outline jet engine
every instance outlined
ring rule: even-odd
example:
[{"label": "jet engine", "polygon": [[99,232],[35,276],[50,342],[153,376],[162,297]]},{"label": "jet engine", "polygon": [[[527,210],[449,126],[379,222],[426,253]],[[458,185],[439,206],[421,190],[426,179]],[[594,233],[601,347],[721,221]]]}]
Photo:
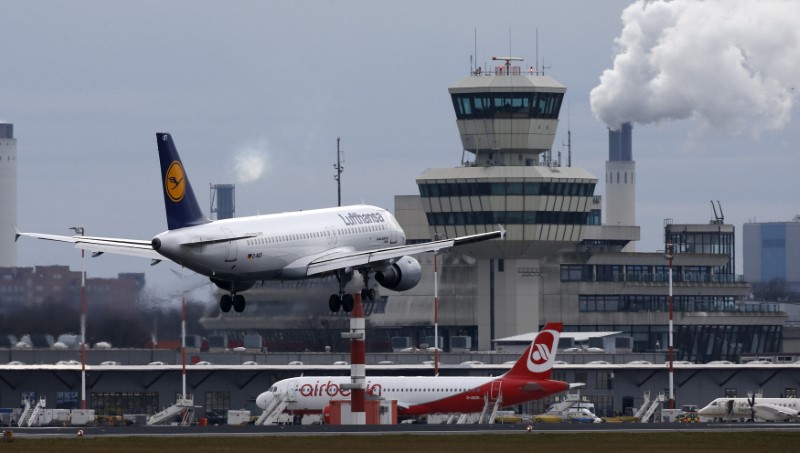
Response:
[{"label": "jet engine", "polygon": [[421,265],[415,258],[408,256],[403,256],[394,263],[381,270],[376,272],[375,277],[376,281],[383,287],[397,291],[406,291],[416,286],[420,281],[422,274]]}]

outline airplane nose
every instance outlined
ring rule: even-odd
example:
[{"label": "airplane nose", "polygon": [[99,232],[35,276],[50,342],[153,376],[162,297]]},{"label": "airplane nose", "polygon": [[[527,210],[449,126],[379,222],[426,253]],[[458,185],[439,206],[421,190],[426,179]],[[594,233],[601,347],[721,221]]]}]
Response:
[{"label": "airplane nose", "polygon": [[264,392],[258,396],[256,400],[256,404],[260,409],[265,410],[273,396],[270,392]]}]

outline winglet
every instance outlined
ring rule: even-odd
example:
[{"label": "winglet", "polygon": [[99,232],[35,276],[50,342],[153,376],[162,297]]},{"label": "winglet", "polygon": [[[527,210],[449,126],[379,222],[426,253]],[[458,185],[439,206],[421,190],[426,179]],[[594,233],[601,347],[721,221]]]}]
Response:
[{"label": "winglet", "polygon": [[187,175],[172,139],[170,133],[157,133],[157,142],[160,161],[164,199],[167,218],[168,229],[171,230],[210,222],[204,216],[195,197]]},{"label": "winglet", "polygon": [[15,237],[14,241],[17,242],[19,238],[22,234],[19,229],[15,226],[14,227],[15,233]]},{"label": "winglet", "polygon": [[505,229],[502,225],[498,224],[498,226],[500,230],[501,234],[500,239],[504,239],[506,234],[506,230]]}]

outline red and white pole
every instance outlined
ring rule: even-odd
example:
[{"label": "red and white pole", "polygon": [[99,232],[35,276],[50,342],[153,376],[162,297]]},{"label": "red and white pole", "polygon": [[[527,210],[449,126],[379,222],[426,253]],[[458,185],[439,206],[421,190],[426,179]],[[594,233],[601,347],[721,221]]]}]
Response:
[{"label": "red and white pole", "polygon": [[361,297],[360,293],[354,294],[354,306],[351,314],[350,327],[351,349],[351,402],[352,424],[359,425],[366,425],[365,408],[365,399],[366,395],[365,380],[365,321]]}]

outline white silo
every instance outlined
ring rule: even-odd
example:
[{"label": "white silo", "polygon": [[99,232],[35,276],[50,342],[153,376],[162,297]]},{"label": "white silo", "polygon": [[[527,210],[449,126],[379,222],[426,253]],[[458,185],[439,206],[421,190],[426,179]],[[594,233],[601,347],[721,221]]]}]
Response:
[{"label": "white silo", "polygon": [[17,159],[16,140],[13,134],[13,124],[0,122],[0,267],[17,267],[17,251],[14,234],[14,228],[17,224]]}]

